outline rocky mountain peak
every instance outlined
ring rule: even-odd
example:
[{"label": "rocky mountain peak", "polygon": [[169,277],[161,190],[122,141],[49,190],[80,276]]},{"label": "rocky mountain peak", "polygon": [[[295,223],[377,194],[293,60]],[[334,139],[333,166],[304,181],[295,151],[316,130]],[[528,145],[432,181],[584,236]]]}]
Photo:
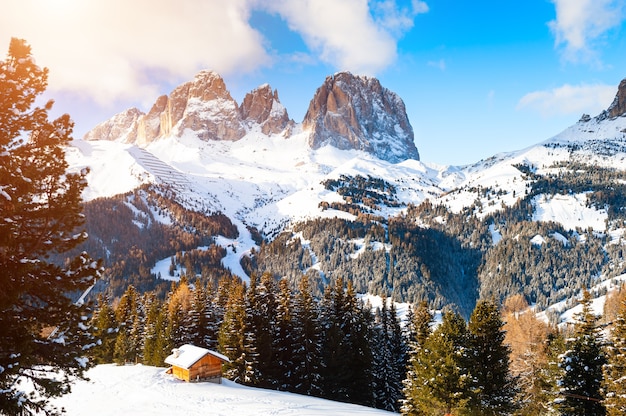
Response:
[{"label": "rocky mountain peak", "polygon": [[343,150],[352,149],[367,151],[384,160],[395,163],[408,159],[419,160],[419,154],[415,146],[413,130],[409,122],[403,102],[398,95],[383,87],[377,79],[364,76],[356,76],[348,72],[341,72],[327,78],[322,86],[318,88],[303,121],[303,128],[310,131],[309,144],[314,150],[328,144]]},{"label": "rocky mountain peak", "polygon": [[[282,134],[286,138],[291,137],[295,123],[289,117],[286,109],[280,102],[277,91],[265,84],[247,93],[240,107],[230,94],[221,76],[213,71],[201,71],[192,80],[177,87],[168,95],[159,96],[146,115],[136,109],[127,110],[102,123],[85,135],[85,140],[109,140],[133,143],[143,147],[160,138],[170,136],[181,137],[189,131],[202,140],[238,141],[251,131],[259,131],[266,135]],[[381,159],[394,163],[409,159],[419,160],[419,155],[414,143],[413,131],[408,119],[403,101],[394,93],[383,87],[377,79],[363,76],[356,76],[348,72],[342,72],[326,78],[322,86],[317,90],[302,124],[303,129],[310,134],[308,143],[313,150],[328,144],[343,150],[352,149],[366,151]]]},{"label": "rocky mountain peak", "polygon": [[613,102],[607,111],[609,112],[609,117],[613,118],[625,115],[626,113],[626,78],[620,82],[616,96]]},{"label": "rocky mountain peak", "polygon": [[281,104],[276,89],[273,92],[269,84],[265,84],[246,94],[240,108],[240,114],[243,121],[250,127],[254,124],[261,125],[261,131],[266,135],[283,133],[288,126],[291,129],[294,123],[289,118],[286,108]]}]

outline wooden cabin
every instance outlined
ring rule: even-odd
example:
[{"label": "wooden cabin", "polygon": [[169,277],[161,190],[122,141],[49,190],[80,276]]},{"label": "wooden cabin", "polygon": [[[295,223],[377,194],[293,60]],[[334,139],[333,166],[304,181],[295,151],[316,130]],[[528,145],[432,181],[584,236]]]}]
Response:
[{"label": "wooden cabin", "polygon": [[221,383],[222,371],[222,364],[230,361],[227,357],[214,351],[189,344],[186,344],[178,348],[173,349],[172,354],[165,358],[165,363],[171,365],[167,372],[175,377],[188,382],[207,381]]}]

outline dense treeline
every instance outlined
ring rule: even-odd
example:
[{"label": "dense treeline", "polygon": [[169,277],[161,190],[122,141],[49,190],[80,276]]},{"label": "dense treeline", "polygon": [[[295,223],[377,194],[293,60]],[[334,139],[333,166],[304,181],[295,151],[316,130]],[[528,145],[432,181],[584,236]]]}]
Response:
[{"label": "dense treeline", "polygon": [[362,202],[362,196],[373,191],[395,195],[395,190],[383,181],[375,182],[373,178],[345,177],[324,182],[327,188],[339,192],[344,198],[346,210],[356,215],[353,220],[337,219],[317,219],[297,224],[245,260],[248,273],[269,273],[288,279],[293,289],[299,276],[304,273],[314,280],[314,293],[320,294],[328,280],[338,276],[351,280],[357,291],[378,294],[389,293],[394,300],[414,302],[427,301],[431,308],[440,309],[446,305],[456,304],[463,316],[468,317],[477,299],[495,297],[499,302],[521,292],[527,301],[541,308],[572,297],[580,287],[588,287],[601,275],[611,277],[624,273],[626,265],[621,242],[610,245],[606,234],[585,230],[568,230],[559,224],[533,220],[536,198],[548,198],[556,194],[587,193],[587,205],[608,211],[608,224],[615,229],[624,225],[625,172],[571,162],[554,165],[546,174],[538,174],[535,166],[517,165],[529,182],[525,195],[519,195],[517,203],[483,215],[481,198],[494,201],[498,194],[486,187],[475,188],[478,197],[474,205],[454,213],[442,205],[434,205],[428,200],[417,206],[408,205],[401,215],[380,220],[370,214],[371,208]]},{"label": "dense treeline", "polygon": [[172,348],[188,343],[219,351],[230,359],[223,367],[226,378],[248,385],[281,390],[370,406],[411,415],[467,414],[494,415],[532,415],[544,413],[579,415],[622,414],[626,409],[626,383],[622,377],[626,362],[626,305],[623,292],[609,299],[615,323],[605,340],[597,317],[591,311],[591,296],[583,291],[582,308],[571,328],[557,329],[536,318],[521,295],[507,299],[502,311],[493,301],[479,301],[467,321],[457,312],[447,308],[437,324],[425,301],[409,311],[404,323],[399,322],[394,305],[383,299],[382,306],[375,310],[358,299],[352,285],[340,278],[329,284],[320,299],[312,296],[308,277],[301,278],[298,290],[292,291],[286,279],[276,281],[269,273],[259,278],[253,277],[248,285],[236,279],[224,277],[215,285],[190,284],[185,278],[172,286],[165,301],[150,292],[142,295],[131,285],[114,307],[101,293],[92,321],[93,334],[97,342],[92,358],[97,362],[138,363],[161,366]]}]

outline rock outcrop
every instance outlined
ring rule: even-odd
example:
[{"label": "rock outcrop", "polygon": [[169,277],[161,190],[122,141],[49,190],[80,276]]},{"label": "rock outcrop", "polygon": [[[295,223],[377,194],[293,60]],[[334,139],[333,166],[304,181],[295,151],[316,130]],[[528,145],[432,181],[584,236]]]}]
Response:
[{"label": "rock outcrop", "polygon": [[395,163],[408,159],[419,160],[419,154],[415,146],[413,130],[409,122],[403,102],[398,95],[383,87],[377,79],[363,76],[356,76],[345,71],[326,78],[325,82],[316,92],[303,121],[303,129],[310,131],[309,144],[314,150],[327,144],[344,150],[353,149],[366,151],[384,160]]},{"label": "rock outcrop", "polygon": [[267,135],[284,133],[286,128],[288,128],[287,133],[289,133],[294,123],[289,118],[286,108],[280,103],[277,91],[273,91],[268,84],[264,84],[246,95],[240,107],[240,116],[250,129],[255,124],[259,125],[263,133]]},{"label": "rock outcrop", "polygon": [[613,118],[625,115],[626,113],[626,79],[624,79],[619,83],[618,91],[614,100],[610,107],[608,109],[609,117]]},{"label": "rock outcrop", "polygon": [[[281,135],[286,138],[291,136],[295,126],[278,97],[278,93],[265,84],[247,94],[240,107],[229,93],[222,78],[213,71],[202,71],[191,81],[178,86],[170,94],[159,97],[147,114],[133,108],[117,115],[96,127],[85,135],[85,140],[109,140],[135,144],[143,147],[163,137],[191,134],[203,140],[237,141],[253,130],[268,135]],[[327,78],[324,83],[316,92],[302,124],[303,130],[309,133],[308,144],[314,149],[329,145],[345,150],[354,149],[368,152],[381,159],[394,163],[409,159],[419,160],[419,155],[414,143],[413,131],[408,119],[403,101],[394,93],[381,86],[377,79],[343,72]]]},{"label": "rock outcrop", "polygon": [[114,116],[110,119],[97,125],[91,130],[84,135],[84,140],[116,140],[125,143],[132,143],[136,140],[139,121],[145,114],[136,108],[131,108]]}]

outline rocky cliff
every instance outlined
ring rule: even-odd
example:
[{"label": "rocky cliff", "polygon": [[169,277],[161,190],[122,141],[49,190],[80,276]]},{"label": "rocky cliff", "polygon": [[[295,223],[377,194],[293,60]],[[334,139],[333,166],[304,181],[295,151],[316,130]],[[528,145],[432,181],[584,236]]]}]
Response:
[{"label": "rocky cliff", "polygon": [[250,129],[255,124],[259,125],[263,133],[267,135],[284,133],[288,136],[292,129],[294,122],[290,120],[286,109],[279,101],[277,90],[272,91],[271,87],[267,83],[245,95],[240,108],[240,116]]},{"label": "rocky cliff", "polygon": [[325,82],[316,92],[303,121],[303,129],[310,131],[309,145],[315,149],[329,144],[340,149],[351,149],[364,150],[392,163],[408,159],[419,160],[419,154],[414,142],[413,130],[409,122],[403,102],[398,95],[383,87],[377,79],[363,76],[356,76],[345,71],[326,78]]},{"label": "rocky cliff", "polygon": [[614,118],[620,116],[626,115],[626,79],[624,79],[619,83],[618,91],[614,100],[608,110],[609,114],[609,117]]},{"label": "rocky cliff", "polygon": [[[251,131],[259,131],[266,135],[280,134],[288,139],[294,130],[295,123],[289,117],[286,109],[280,102],[277,92],[267,84],[261,86],[247,94],[240,106],[230,95],[222,78],[213,71],[201,71],[194,79],[175,88],[170,94],[159,97],[147,114],[135,109],[127,110],[100,124],[85,135],[85,140],[113,140],[145,146],[162,137],[173,136],[180,137],[190,131],[202,140],[237,141]],[[304,131],[309,134],[308,143],[313,150],[328,145],[345,150],[352,149],[366,151],[384,160],[394,163],[408,159],[420,159],[414,143],[413,131],[408,119],[403,101],[394,93],[383,87],[377,79],[342,72],[327,78],[311,101],[302,125]]]}]

